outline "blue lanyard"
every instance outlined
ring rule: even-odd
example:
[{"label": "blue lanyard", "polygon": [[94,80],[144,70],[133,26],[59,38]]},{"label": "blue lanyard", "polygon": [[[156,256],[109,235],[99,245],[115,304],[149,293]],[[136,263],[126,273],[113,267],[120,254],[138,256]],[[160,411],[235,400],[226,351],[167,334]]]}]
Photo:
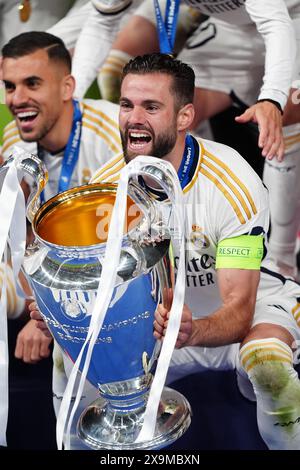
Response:
[{"label": "blue lanyard", "polygon": [[183,157],[180,167],[178,171],[178,176],[182,190],[188,183],[190,178],[190,171],[192,167],[194,162],[195,152],[194,144],[191,135],[188,134],[186,137],[184,154]]},{"label": "blue lanyard", "polygon": [[59,181],[58,189],[58,193],[67,190],[69,187],[74,169],[78,160],[79,155],[81,132],[82,116],[80,108],[78,101],[73,100],[74,111],[72,128],[71,132],[64,154],[60,176]]},{"label": "blue lanyard", "polygon": [[158,30],[159,41],[160,47],[160,52],[167,54],[172,54],[174,48],[177,24],[179,9],[180,0],[167,0],[165,16],[165,20],[163,20],[158,0],[154,0],[154,5]]},{"label": "blue lanyard", "polygon": [[[73,120],[71,132],[64,153],[58,186],[58,193],[62,192],[68,189],[70,185],[73,172],[75,167],[78,160],[79,154],[81,137],[82,119],[82,114],[80,108],[79,101],[73,100],[74,111],[73,116]],[[43,204],[45,201],[44,190],[40,196],[41,203]]]},{"label": "blue lanyard", "polygon": [[[184,189],[186,185],[190,182],[191,176],[191,171],[196,162],[194,161],[199,155],[195,148],[195,142],[191,135],[187,134],[185,142],[185,147],[184,152],[180,166],[177,174],[180,182],[181,188]],[[149,188],[145,182],[142,177],[138,182],[151,193],[153,197],[160,201],[168,200],[168,197],[162,189]]]}]

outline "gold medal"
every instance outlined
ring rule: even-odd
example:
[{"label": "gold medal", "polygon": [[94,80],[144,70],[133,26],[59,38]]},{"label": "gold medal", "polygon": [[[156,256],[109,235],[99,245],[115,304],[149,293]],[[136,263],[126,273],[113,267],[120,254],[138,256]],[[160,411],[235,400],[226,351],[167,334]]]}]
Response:
[{"label": "gold medal", "polygon": [[19,5],[18,7],[19,11],[20,19],[22,22],[27,22],[31,14],[31,7],[30,0],[23,0]]}]

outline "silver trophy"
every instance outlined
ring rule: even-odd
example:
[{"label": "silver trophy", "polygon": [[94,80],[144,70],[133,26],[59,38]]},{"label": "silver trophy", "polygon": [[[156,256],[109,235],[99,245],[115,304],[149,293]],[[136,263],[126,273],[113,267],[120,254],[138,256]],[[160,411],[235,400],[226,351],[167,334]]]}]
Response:
[{"label": "silver trophy", "polygon": [[[172,192],[172,181],[168,174],[147,164],[139,174],[129,180],[127,203],[127,218],[113,295],[93,351],[87,378],[99,391],[100,397],[83,412],[77,426],[78,434],[87,446],[96,449],[158,449],[169,445],[181,436],[190,425],[190,406],[186,399],[178,392],[165,387],[161,397],[153,440],[135,442],[143,423],[144,414],[161,344],[153,336],[154,313],[159,302],[170,307],[170,296],[174,283],[174,263],[172,256],[170,232],[161,215],[159,205],[152,197],[147,185],[140,184],[140,178],[153,180],[168,192]],[[33,177],[37,185],[28,206],[27,215],[32,224],[35,240],[27,249],[24,262],[24,269],[33,290],[40,311],[54,338],[62,350],[75,362],[86,338],[101,273],[106,244],[107,228],[116,196],[116,184],[90,184],[71,189],[57,195],[39,207],[39,195],[45,184],[46,175],[43,165],[36,157],[26,155],[18,160],[18,167]],[[3,172],[13,161],[9,159],[2,168]]]}]

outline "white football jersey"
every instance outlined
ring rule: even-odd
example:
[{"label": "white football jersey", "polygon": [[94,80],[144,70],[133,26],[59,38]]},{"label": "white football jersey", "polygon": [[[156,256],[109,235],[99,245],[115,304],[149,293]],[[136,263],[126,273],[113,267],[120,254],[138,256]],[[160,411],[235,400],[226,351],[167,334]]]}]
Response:
[{"label": "white football jersey", "polygon": [[[243,158],[232,148],[212,141],[194,138],[195,154],[188,181],[183,190],[185,209],[186,269],[186,296],[185,301],[197,318],[206,316],[221,306],[222,301],[220,297],[215,266],[217,247],[222,240],[244,235],[259,235],[267,233],[269,226],[269,207],[268,194],[266,189],[257,175]],[[275,265],[267,256],[267,248],[265,248],[265,255],[261,268],[261,278],[259,286],[257,299],[259,300],[268,295],[275,295],[281,290],[284,280],[283,276],[277,273]],[[95,173],[91,182],[99,181],[117,182],[120,170],[126,164],[122,158],[113,158]],[[170,224],[172,230],[172,217],[170,217]],[[168,205],[167,201],[161,203]]]}]

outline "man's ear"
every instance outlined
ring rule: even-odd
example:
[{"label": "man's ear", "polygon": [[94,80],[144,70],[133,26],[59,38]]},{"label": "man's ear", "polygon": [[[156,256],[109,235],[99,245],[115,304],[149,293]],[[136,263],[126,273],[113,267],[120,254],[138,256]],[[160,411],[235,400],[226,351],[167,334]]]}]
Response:
[{"label": "man's ear", "polygon": [[191,125],[194,119],[195,113],[194,107],[192,103],[190,103],[181,108],[178,113],[177,118],[177,130],[180,131],[184,131],[188,129]]},{"label": "man's ear", "polygon": [[71,74],[67,75],[63,78],[62,89],[62,97],[64,101],[69,101],[73,96],[75,88],[75,79]]}]

